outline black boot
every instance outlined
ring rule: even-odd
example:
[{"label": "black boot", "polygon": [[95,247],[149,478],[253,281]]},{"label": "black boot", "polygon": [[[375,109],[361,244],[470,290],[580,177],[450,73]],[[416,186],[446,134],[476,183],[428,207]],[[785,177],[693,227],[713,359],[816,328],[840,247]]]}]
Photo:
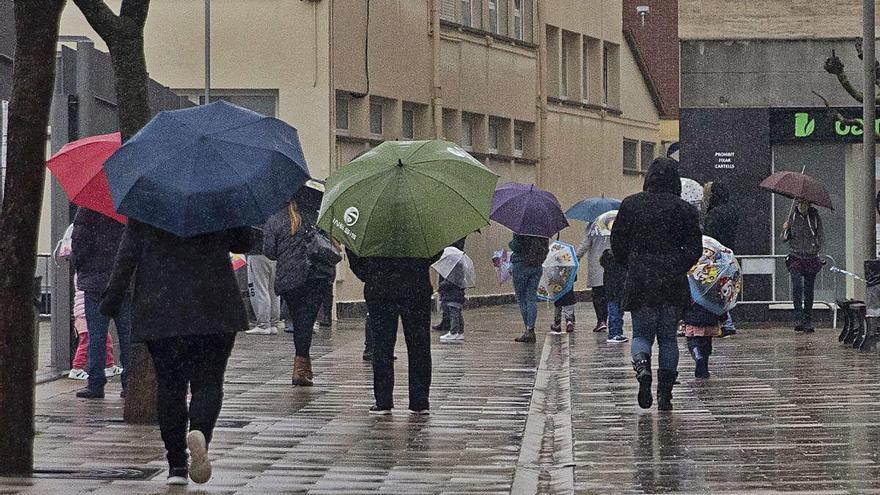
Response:
[{"label": "black boot", "polygon": [[677,371],[672,370],[658,369],[658,379],[657,394],[658,410],[663,411],[673,411],[672,398],[672,393],[673,387],[678,375]]},{"label": "black boot", "polygon": [[532,343],[536,342],[536,337],[534,329],[526,329],[522,336],[515,338],[515,342],[528,343]]},{"label": "black boot", "polygon": [[700,341],[701,337],[692,337],[688,339],[688,347],[695,363],[695,378],[709,378],[708,363],[709,352],[704,343]]},{"label": "black boot", "polygon": [[633,368],[636,374],[636,378],[639,383],[638,402],[639,406],[644,409],[650,408],[653,402],[651,390],[652,379],[650,359],[650,355],[643,353],[639,353],[633,356]]}]

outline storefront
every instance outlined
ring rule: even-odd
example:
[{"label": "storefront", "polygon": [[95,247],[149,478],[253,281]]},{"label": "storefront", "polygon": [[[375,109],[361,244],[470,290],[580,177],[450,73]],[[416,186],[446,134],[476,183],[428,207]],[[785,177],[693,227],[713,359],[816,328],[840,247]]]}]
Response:
[{"label": "storefront", "polygon": [[[701,182],[722,181],[730,187],[741,210],[741,223],[738,238],[737,255],[784,255],[788,251],[780,238],[781,227],[793,202],[759,189],[757,184],[773,172],[785,170],[802,171],[821,180],[827,188],[835,207],[833,211],[821,209],[826,238],[825,250],[830,264],[861,274],[861,259],[857,259],[858,247],[865,242],[863,234],[856,229],[858,215],[871,203],[866,198],[867,182],[862,165],[862,125],[849,121],[860,116],[861,108],[687,108],[681,110],[681,161],[683,174]],[[771,266],[766,262],[764,270],[746,277],[746,298],[753,300],[790,300],[788,277],[779,259]],[[833,302],[837,298],[857,294],[855,280],[824,270],[817,288],[817,299]]]}]

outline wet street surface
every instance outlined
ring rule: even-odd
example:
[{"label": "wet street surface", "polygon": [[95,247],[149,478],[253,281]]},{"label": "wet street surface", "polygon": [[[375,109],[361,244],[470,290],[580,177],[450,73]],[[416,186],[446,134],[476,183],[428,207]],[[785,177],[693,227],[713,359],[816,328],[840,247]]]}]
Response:
[{"label": "wet street surface", "polygon": [[546,336],[548,308],[542,305],[537,344],[523,345],[511,341],[520,331],[519,315],[512,306],[466,311],[466,344],[440,345],[434,332],[431,416],[410,416],[406,408],[406,351],[399,337],[394,416],[377,417],[366,414],[372,402],[371,369],[362,359],[363,323],[352,319],[316,332],[312,352],[316,387],[301,388],[290,386],[293,346],[290,334],[267,336],[240,335],[227,374],[225,403],[211,449],[215,477],[207,484],[166,489],[164,451],[156,427],[124,425],[117,378],[109,383],[105,401],[84,402],[72,395],[84,383],[65,379],[37,387],[36,479],[0,479],[0,494],[100,494],[195,493],[228,494],[305,493],[461,494],[474,493],[880,493],[880,395],[877,356],[839,346],[831,329],[804,336],[787,329],[741,330],[737,337],[716,341],[709,380],[694,380],[692,362],[681,339],[680,385],[675,387],[674,414],[639,410],[635,400],[636,385],[629,361],[629,345],[606,344],[605,335],[589,332],[595,322],[587,304],[578,305],[579,331],[569,336]]}]

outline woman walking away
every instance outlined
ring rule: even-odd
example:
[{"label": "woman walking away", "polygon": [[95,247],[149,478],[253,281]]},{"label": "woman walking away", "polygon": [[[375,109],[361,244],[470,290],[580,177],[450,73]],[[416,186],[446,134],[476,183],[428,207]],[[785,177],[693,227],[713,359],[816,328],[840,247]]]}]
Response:
[{"label": "woman walking away", "polygon": [[793,208],[783,227],[782,237],[789,247],[789,254],[785,262],[791,276],[792,294],[795,312],[800,315],[800,322],[795,326],[795,331],[807,333],[814,332],[812,320],[815,280],[817,275],[824,265],[818,255],[824,245],[824,233],[822,221],[817,210],[807,200],[799,200],[796,208]]},{"label": "woman walking away", "polygon": [[440,252],[432,258],[360,257],[350,250],[346,249],[351,269],[357,278],[364,282],[364,296],[368,310],[367,333],[372,342],[372,358],[375,404],[370,409],[370,414],[387,415],[392,413],[394,380],[393,355],[397,337],[398,320],[402,321],[408,356],[409,408],[412,414],[420,415],[429,414],[429,399],[431,380],[431,313],[431,298],[433,291],[430,280],[430,266],[440,258]]},{"label": "woman walking away", "polygon": [[549,238],[514,234],[509,246],[511,253],[511,264],[512,278],[516,296],[525,328],[524,333],[515,339],[516,342],[531,343],[536,342],[535,327],[537,316],[537,290],[543,271],[542,265],[545,260],[549,250]]},{"label": "woman walking away", "polygon": [[317,210],[310,208],[299,209],[297,199],[292,199],[287,206],[271,217],[265,225],[263,253],[271,260],[277,260],[275,290],[284,300],[288,308],[293,332],[295,351],[292,384],[300,386],[313,386],[313,376],[310,355],[313,328],[325,294],[335,278],[335,264],[342,258],[334,256],[328,249],[335,249],[328,238],[314,226],[317,219]]},{"label": "woman walking away", "polygon": [[583,239],[577,250],[577,256],[580,260],[585,255],[587,256],[588,284],[591,288],[593,305],[597,318],[597,323],[593,330],[597,333],[605,331],[608,326],[608,301],[606,295],[607,291],[603,281],[604,272],[600,260],[605,250],[610,249],[610,236],[604,235],[591,235],[592,224],[588,224]]},{"label": "woman walking away", "polygon": [[[706,213],[704,221],[704,234],[713,238],[732,251],[737,252],[736,242],[739,223],[739,212],[735,205],[731,203],[729,190],[722,182],[709,182],[705,186],[704,198]],[[736,331],[731,314],[729,312],[726,319],[722,324],[721,337],[736,335]]]},{"label": "woman walking away", "polygon": [[[158,390],[157,399],[158,420],[169,466],[168,484],[187,484],[187,473],[195,483],[205,483],[211,478],[211,465],[206,453],[222,404],[225,369],[238,332],[248,329],[248,319],[231,264],[229,253],[246,253],[252,246],[250,229],[245,227],[185,238],[130,219],[122,239],[113,273],[103,299],[101,313],[115,318],[124,305],[125,295],[134,277],[132,303],[133,311],[132,341],[146,343],[155,366]],[[187,408],[187,390],[192,394]],[[191,456],[187,467],[187,447]]]},{"label": "woman walking away", "polygon": [[647,410],[652,404],[651,352],[655,338],[659,345],[659,360],[657,394],[659,410],[672,410],[672,390],[676,379],[679,356],[676,334],[681,311],[691,302],[686,274],[700,258],[702,251],[702,238],[697,210],[680,198],[681,184],[676,162],[667,158],[658,158],[651,165],[644,181],[644,191],[626,198],[619,209],[611,236],[612,251],[617,259],[627,270],[623,299],[623,310],[632,312],[633,336],[631,349],[633,365],[639,385],[638,404]]}]

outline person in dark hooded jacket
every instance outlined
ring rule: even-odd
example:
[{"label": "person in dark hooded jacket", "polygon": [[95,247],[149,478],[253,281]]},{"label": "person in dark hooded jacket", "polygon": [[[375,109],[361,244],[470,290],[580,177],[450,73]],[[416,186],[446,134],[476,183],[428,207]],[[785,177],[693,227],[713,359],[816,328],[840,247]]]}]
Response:
[{"label": "person in dark hooded jacket", "polygon": [[657,158],[650,167],[645,179],[643,192],[627,197],[621,205],[612,230],[611,245],[616,260],[627,269],[623,297],[623,311],[631,311],[633,320],[632,359],[639,386],[638,401],[641,408],[649,408],[654,400],[651,394],[651,351],[655,338],[659,345],[659,359],[657,395],[659,410],[672,410],[672,389],[676,379],[679,354],[676,336],[681,310],[691,302],[686,275],[702,254],[702,238],[697,210],[680,198],[681,184],[676,162],[668,158]]},{"label": "person in dark hooded jacket", "polygon": [[[704,201],[706,202],[706,214],[704,220],[704,234],[715,239],[723,245],[736,253],[736,242],[739,223],[739,210],[730,200],[730,194],[726,186],[720,182],[708,182],[705,187]],[[724,337],[737,334],[732,317],[729,312],[726,319],[722,325],[721,336]]]}]

